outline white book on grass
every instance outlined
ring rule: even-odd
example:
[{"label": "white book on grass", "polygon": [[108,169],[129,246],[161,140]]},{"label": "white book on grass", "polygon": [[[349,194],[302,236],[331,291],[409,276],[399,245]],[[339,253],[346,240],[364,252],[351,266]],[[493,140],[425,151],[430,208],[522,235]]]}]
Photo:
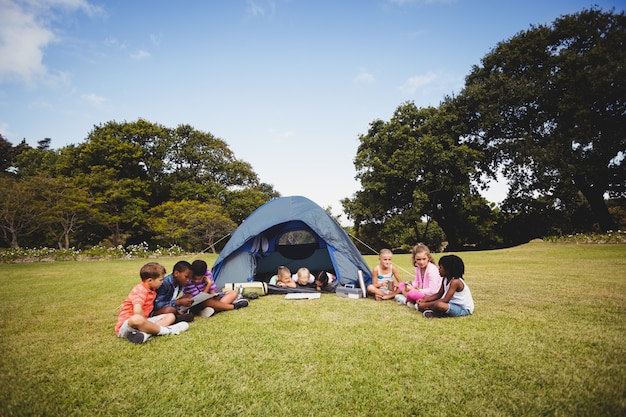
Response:
[{"label": "white book on grass", "polygon": [[294,300],[299,299],[318,299],[322,296],[321,295],[320,293],[290,293],[286,294],[285,299],[290,299]]}]

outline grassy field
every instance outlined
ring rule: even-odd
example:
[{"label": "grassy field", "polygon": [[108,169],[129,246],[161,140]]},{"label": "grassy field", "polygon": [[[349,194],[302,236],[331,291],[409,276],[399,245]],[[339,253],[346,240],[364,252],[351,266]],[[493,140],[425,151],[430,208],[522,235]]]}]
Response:
[{"label": "grassy field", "polygon": [[[138,270],[147,260],[0,264],[0,281],[3,291],[0,321],[0,416],[236,416],[622,416],[626,414],[626,245],[575,245],[536,242],[504,250],[460,253],[466,264],[466,278],[476,300],[476,314],[465,318],[427,320],[415,312],[392,301],[352,300],[324,294],[320,300],[285,300],[283,296],[268,296],[252,301],[250,307],[193,322],[189,331],[177,336],[156,337],[140,347],[115,337],[114,330],[118,306],[138,280]],[[409,255],[394,255],[394,261],[408,281],[413,273]],[[177,259],[160,259],[169,272]],[[368,255],[367,261],[372,267],[378,259]],[[215,256],[202,256],[211,265]]]}]

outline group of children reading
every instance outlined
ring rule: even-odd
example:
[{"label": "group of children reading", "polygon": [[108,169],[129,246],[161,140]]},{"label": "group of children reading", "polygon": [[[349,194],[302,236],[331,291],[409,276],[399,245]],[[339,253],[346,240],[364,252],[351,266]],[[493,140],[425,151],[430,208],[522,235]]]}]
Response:
[{"label": "group of children reading", "polygon": [[440,317],[455,317],[473,314],[474,304],[471,292],[463,277],[465,267],[461,258],[455,255],[445,255],[440,258],[437,267],[429,249],[426,245],[419,243],[412,248],[412,258],[415,269],[415,279],[411,282],[402,282],[396,267],[392,265],[392,252],[388,249],[381,250],[379,254],[379,264],[373,269],[372,282],[367,288],[368,293],[372,294],[376,300],[384,300],[395,299],[398,303],[422,312],[423,316],[427,318]]},{"label": "group of children reading", "polygon": [[[140,269],[141,282],[134,287],[121,306],[115,330],[118,337],[127,339],[136,344],[144,343],[154,335],[178,334],[188,329],[195,316],[209,317],[216,312],[237,309],[248,306],[248,300],[234,290],[219,292],[206,263],[200,259],[190,263],[182,260],[175,264],[172,273],[167,275],[164,267],[156,262],[149,262]],[[465,316],[474,312],[474,302],[469,288],[463,278],[464,262],[456,255],[441,256],[437,267],[428,247],[423,244],[416,244],[412,250],[412,260],[415,267],[415,279],[411,282],[402,282],[396,267],[392,265],[392,252],[388,248],[379,252],[379,263],[372,271],[372,282],[366,289],[377,301],[394,299],[399,303],[418,310],[427,318]],[[315,278],[305,266],[292,275],[288,267],[279,266],[276,275],[271,278],[270,284],[281,287],[298,288],[311,288],[322,291],[335,277],[323,271]],[[194,305],[194,298],[201,293],[211,294],[209,298]]]},{"label": "group of children reading", "polygon": [[[248,306],[248,300],[234,290],[219,292],[205,261],[197,260],[192,263],[180,261],[175,264],[172,273],[167,275],[164,267],[156,262],[149,262],[140,269],[141,282],[134,287],[121,306],[115,330],[118,337],[127,339],[136,344],[144,343],[154,335],[163,335],[178,334],[188,329],[195,316],[209,317],[216,312],[237,309]],[[209,298],[194,305],[194,297],[201,293],[211,294]]]}]

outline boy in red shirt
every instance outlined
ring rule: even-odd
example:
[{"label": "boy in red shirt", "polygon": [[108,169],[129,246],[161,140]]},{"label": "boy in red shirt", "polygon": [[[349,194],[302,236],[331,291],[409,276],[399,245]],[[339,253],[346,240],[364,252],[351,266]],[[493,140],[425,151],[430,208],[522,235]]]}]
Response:
[{"label": "boy in red shirt", "polygon": [[166,270],[160,263],[150,262],[143,266],[140,271],[141,283],[136,285],[132,290],[121,306],[115,330],[118,337],[127,339],[133,343],[138,344],[143,343],[154,335],[178,334],[188,329],[188,322],[180,322],[174,325],[175,318],[174,314],[170,313],[150,317],[153,307],[153,302],[156,297],[156,289],[160,287],[163,282]]}]

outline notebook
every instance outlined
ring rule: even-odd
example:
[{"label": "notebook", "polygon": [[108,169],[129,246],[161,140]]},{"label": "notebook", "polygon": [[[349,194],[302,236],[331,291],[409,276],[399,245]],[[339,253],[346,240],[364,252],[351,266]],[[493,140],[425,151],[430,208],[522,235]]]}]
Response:
[{"label": "notebook", "polygon": [[285,299],[292,299],[290,300],[299,299],[320,299],[321,295],[321,293],[290,293],[286,294]]}]

